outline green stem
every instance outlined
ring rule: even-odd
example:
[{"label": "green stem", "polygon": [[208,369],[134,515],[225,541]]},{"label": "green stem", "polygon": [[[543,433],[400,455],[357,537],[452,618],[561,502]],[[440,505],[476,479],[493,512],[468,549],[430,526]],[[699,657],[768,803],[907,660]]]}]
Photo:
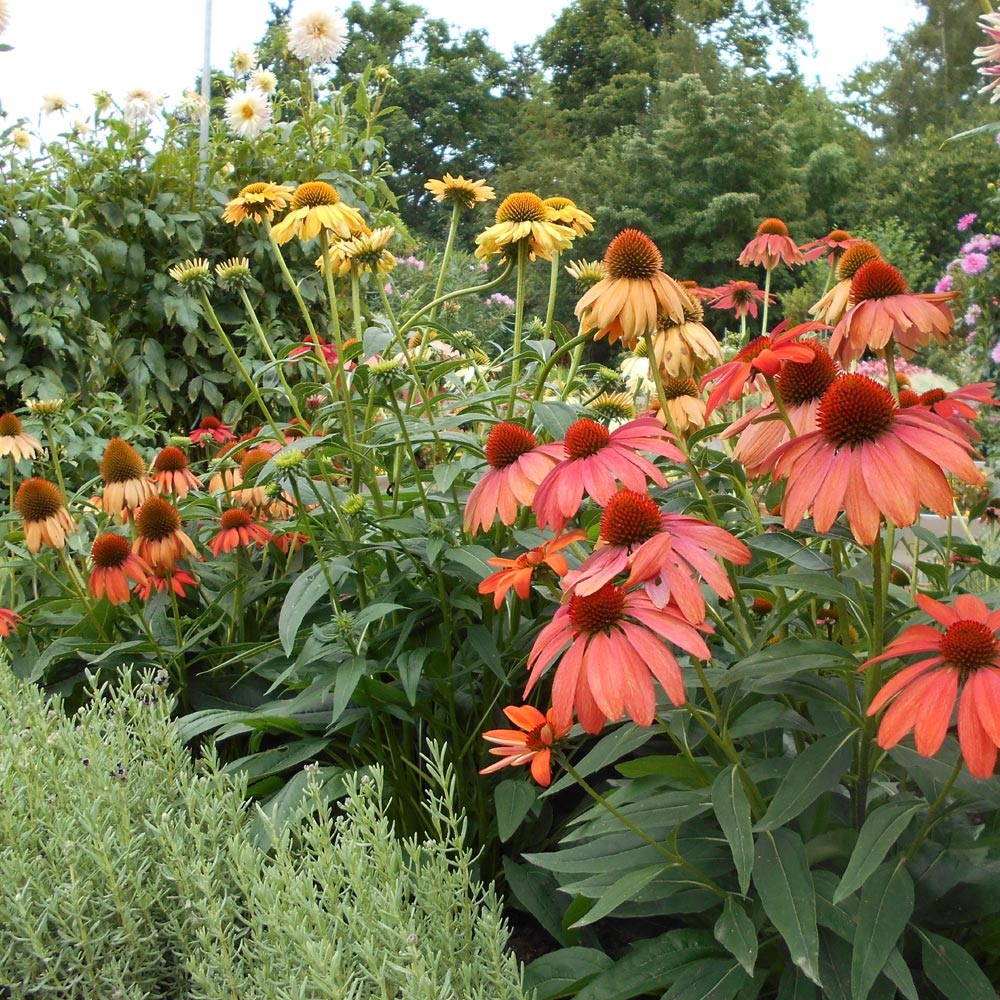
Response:
[{"label": "green stem", "polygon": [[551,258],[550,280],[544,328],[547,337],[551,337],[551,333],[555,307],[559,273],[559,267],[560,255],[558,251],[553,251]]},{"label": "green stem", "polygon": [[902,858],[900,864],[907,864],[912,860],[920,846],[938,820],[940,812],[947,800],[948,795],[963,767],[963,757],[959,754],[949,776],[940,792],[928,809],[928,813]]},{"label": "green stem", "polygon": [[400,330],[400,335],[404,336],[417,325],[425,315],[439,305],[457,298],[489,291],[505,282],[516,265],[513,260],[508,260],[505,269],[497,278],[483,285],[471,286],[453,291],[436,298],[415,312]]},{"label": "green stem", "polygon": [[518,242],[517,252],[516,296],[511,371],[511,382],[507,413],[508,421],[513,418],[520,375],[520,358],[522,345],[525,290],[529,249],[527,239]]},{"label": "green stem", "polygon": [[441,259],[439,273],[428,319],[431,323],[435,320],[439,306],[442,300],[442,293],[447,274],[447,270],[456,237],[458,221],[463,206],[457,200],[454,204],[444,251]]},{"label": "green stem", "polygon": [[309,335],[315,340],[316,332],[310,314],[296,282],[289,270],[279,246],[273,236],[270,224],[265,217],[264,222],[265,230],[277,263],[287,286],[291,292],[302,314]]},{"label": "green stem", "polygon": [[[769,307],[770,290],[773,268],[767,268],[766,271],[764,291],[764,297],[762,307],[761,335],[767,335],[767,326]],[[745,342],[740,346],[746,346]]]}]

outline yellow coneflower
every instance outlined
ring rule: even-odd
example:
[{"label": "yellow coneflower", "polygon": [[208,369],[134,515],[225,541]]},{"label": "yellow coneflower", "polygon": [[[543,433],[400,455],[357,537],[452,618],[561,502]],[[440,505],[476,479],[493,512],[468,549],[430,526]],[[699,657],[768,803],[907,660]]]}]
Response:
[{"label": "yellow coneflower", "polygon": [[20,418],[12,413],[3,413],[0,417],[0,457],[10,456],[16,461],[33,458],[42,453],[42,445],[35,437],[25,432]]},{"label": "yellow coneflower", "polygon": [[55,485],[43,479],[36,477],[23,481],[16,492],[14,505],[23,522],[27,547],[32,554],[38,553],[44,544],[59,550],[63,548],[67,538],[76,528],[75,522],[65,507],[63,496]]},{"label": "yellow coneflower", "polygon": [[331,249],[331,254],[338,253],[348,265],[381,274],[385,274],[392,270],[396,262],[395,256],[386,248],[396,231],[394,227],[388,226],[352,236],[350,239],[337,242]]},{"label": "yellow coneflower", "polygon": [[633,419],[636,414],[633,398],[630,394],[623,392],[611,392],[605,391],[592,400],[586,408],[598,419],[607,426],[615,426]]},{"label": "yellow coneflower", "polygon": [[581,237],[593,230],[595,219],[578,207],[571,199],[564,197],[551,197],[544,200],[544,204],[549,210],[553,221],[571,227],[577,236]]},{"label": "yellow coneflower", "polygon": [[321,181],[310,181],[300,185],[292,197],[289,213],[272,229],[272,235],[278,244],[286,243],[296,236],[305,241],[316,237],[323,228],[331,231],[341,239],[350,239],[353,231],[359,231],[366,225],[359,212],[342,201],[337,191],[328,183]]},{"label": "yellow coneflower", "polygon": [[495,199],[495,191],[482,180],[469,180],[461,176],[455,177],[445,172],[443,179],[429,179],[423,186],[434,195],[436,201],[457,205],[464,209],[469,209],[482,202]]},{"label": "yellow coneflower", "polygon": [[519,243],[526,240],[531,258],[540,257],[549,261],[553,252],[560,252],[570,247],[576,235],[572,228],[553,221],[550,211],[538,195],[530,192],[520,192],[510,195],[502,201],[496,212],[495,224],[476,237],[477,248],[475,252],[476,257],[483,259],[514,250]]},{"label": "yellow coneflower", "polygon": [[106,513],[120,515],[141,506],[147,499],[158,494],[157,484],[147,476],[145,464],[134,447],[117,436],[110,440],[104,452],[99,469],[105,487],[101,500],[101,507]]},{"label": "yellow coneflower", "polygon": [[192,258],[168,268],[168,275],[176,281],[187,291],[202,289],[207,291],[212,287],[213,281],[208,260],[204,258]]},{"label": "yellow coneflower", "polygon": [[178,510],[164,499],[155,496],[149,498],[136,512],[134,524],[137,535],[132,547],[134,553],[140,557],[155,572],[160,573],[172,571],[179,560],[186,555],[197,556],[197,550],[188,535],[181,530],[181,519]]},{"label": "yellow coneflower", "polygon": [[292,198],[292,189],[272,182],[256,182],[242,188],[237,196],[227,204],[221,216],[224,221],[238,226],[247,219],[258,223],[266,219],[271,222],[276,210],[283,209]]},{"label": "yellow coneflower", "polygon": [[590,261],[581,259],[569,262],[565,267],[566,272],[574,278],[580,290],[586,291],[606,276],[603,261]]},{"label": "yellow coneflower", "polygon": [[[693,377],[675,378],[667,376],[663,380],[663,387],[673,428],[679,434],[686,436],[695,431],[703,429],[707,423],[706,404]],[[659,401],[653,400],[653,409],[658,409]]]}]

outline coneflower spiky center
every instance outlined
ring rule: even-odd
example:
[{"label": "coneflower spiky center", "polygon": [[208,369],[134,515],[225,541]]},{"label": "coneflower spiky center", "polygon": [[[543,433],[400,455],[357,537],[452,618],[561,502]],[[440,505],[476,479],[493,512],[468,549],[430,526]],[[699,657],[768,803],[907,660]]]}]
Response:
[{"label": "coneflower spiky center", "polygon": [[661,252],[647,235],[633,228],[627,228],[614,237],[608,247],[604,259],[604,266],[607,276],[612,279],[651,280],[662,268],[663,260]]},{"label": "coneflower spiky center", "polygon": [[135,527],[139,537],[148,541],[162,541],[180,530],[181,522],[180,515],[176,508],[166,501],[158,497],[151,497],[144,502],[135,515]]},{"label": "coneflower spiky center", "polygon": [[754,339],[745,347],[738,352],[733,360],[745,363],[754,361],[761,354],[772,347],[772,339],[768,336],[762,336]]},{"label": "coneflower spiky center", "polygon": [[23,433],[23,425],[19,417],[12,413],[5,413],[0,416],[0,437],[15,437]]},{"label": "coneflower spiky center", "polygon": [[259,448],[253,448],[243,454],[239,461],[240,470],[244,478],[249,478],[251,472],[258,467],[266,463],[272,457],[265,449]]},{"label": "coneflower spiky center", "polygon": [[865,300],[880,299],[908,293],[908,289],[905,279],[898,269],[882,260],[870,260],[860,266],[852,279],[850,296],[856,303]]},{"label": "coneflower spiky center", "polygon": [[99,469],[100,473],[105,484],[125,482],[136,479],[141,479],[145,477],[145,465],[135,448],[122,439],[117,437],[110,440],[105,450]]},{"label": "coneflower spiky center", "polygon": [[600,424],[588,418],[584,418],[576,422],[567,429],[564,445],[568,458],[574,460],[585,458],[594,455],[609,444],[610,434],[608,430]]},{"label": "coneflower spiky center", "polygon": [[158,472],[180,472],[188,468],[188,461],[183,451],[177,447],[170,445],[161,450],[154,460],[154,469]]},{"label": "coneflower spiky center", "polygon": [[693,378],[689,377],[685,378],[666,376],[663,380],[663,388],[665,397],[669,400],[688,396],[698,398],[700,395],[697,385]]},{"label": "coneflower spiky center", "polygon": [[127,539],[120,535],[112,533],[106,533],[97,537],[92,545],[91,554],[95,568],[106,569],[122,567],[131,554],[131,547]]},{"label": "coneflower spiky center", "polygon": [[995,662],[1000,653],[994,632],[986,625],[979,621],[962,619],[949,626],[942,637],[940,644],[941,654],[950,665],[960,670],[963,677],[979,669]]},{"label": "coneflower spiky center", "polygon": [[222,529],[229,530],[249,527],[253,523],[253,519],[248,512],[240,508],[232,508],[225,511],[222,515],[220,521]]},{"label": "coneflower spiky center", "polygon": [[496,212],[495,219],[497,223],[512,222],[516,223],[527,222],[544,222],[548,214],[545,204],[539,196],[531,192],[517,192],[510,195],[502,201]]},{"label": "coneflower spiky center", "polygon": [[808,362],[788,362],[775,379],[782,399],[786,406],[799,406],[822,398],[837,377],[840,368],[823,345],[811,340],[802,340],[797,343],[812,349],[815,355],[813,360]]},{"label": "coneflower spiky center", "polygon": [[524,454],[536,447],[537,440],[534,434],[519,425],[508,423],[498,423],[491,430],[488,437],[485,450],[487,462],[492,468],[502,469],[511,465]]},{"label": "coneflower spiky center", "polygon": [[340,197],[334,186],[322,181],[310,181],[299,185],[292,198],[290,206],[291,211],[322,206],[334,205],[340,202]]},{"label": "coneflower spiky center", "polygon": [[919,400],[922,405],[928,406],[932,406],[937,403],[943,401],[947,395],[943,389],[939,388],[935,388],[927,391],[920,395]]},{"label": "coneflower spiky center", "polygon": [[861,241],[846,249],[837,265],[836,272],[837,281],[842,281],[851,279],[862,265],[872,260],[882,260],[882,255],[877,246],[869,241]]},{"label": "coneflower spiky center", "polygon": [[827,235],[826,239],[828,243],[841,243],[851,238],[849,232],[841,229],[834,229]]},{"label": "coneflower spiky center", "polygon": [[847,374],[836,379],[819,404],[817,419],[819,428],[827,440],[837,448],[850,447],[876,440],[890,429],[894,419],[896,405],[890,391],[866,376],[858,374]]},{"label": "coneflower spiky center", "polygon": [[33,477],[22,482],[15,495],[15,508],[25,522],[40,522],[56,515],[64,505],[62,495],[55,485],[41,478]]},{"label": "coneflower spiky center", "polygon": [[769,235],[776,235],[788,237],[789,233],[787,226],[781,219],[771,217],[762,221],[757,228],[756,232],[756,236]]},{"label": "coneflower spiky center", "polygon": [[659,507],[651,498],[627,489],[622,489],[611,498],[606,507],[602,516],[600,531],[601,539],[611,545],[631,547],[647,540],[659,531],[661,522],[661,513]]},{"label": "coneflower spiky center", "polygon": [[609,583],[594,593],[587,595],[574,595],[571,599],[569,607],[570,622],[578,633],[595,634],[599,632],[607,632],[622,619],[625,602],[625,594],[623,590]]}]

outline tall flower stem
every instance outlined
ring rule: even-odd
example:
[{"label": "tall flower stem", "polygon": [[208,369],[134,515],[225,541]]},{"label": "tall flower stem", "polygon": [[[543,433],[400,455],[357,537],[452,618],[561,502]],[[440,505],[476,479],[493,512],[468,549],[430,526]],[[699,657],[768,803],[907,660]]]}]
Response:
[{"label": "tall flower stem", "polygon": [[550,280],[547,305],[544,325],[544,329],[547,336],[551,337],[551,333],[555,307],[558,283],[560,255],[558,251],[553,251],[551,258]]},{"label": "tall flower stem", "polygon": [[[55,438],[53,423],[52,418],[50,414],[45,414],[43,418],[43,422],[50,455],[57,484],[63,496],[68,496],[63,475]],[[12,491],[10,500],[12,505],[14,495]]]},{"label": "tall flower stem", "polygon": [[290,272],[282,254],[280,247],[273,236],[270,224],[265,218],[264,223],[267,236],[275,258],[285,282],[297,304],[303,317],[309,335],[315,340],[316,332],[311,316],[297,284]]},{"label": "tall flower stem", "polygon": [[[765,277],[764,295],[762,307],[761,335],[766,335],[768,330],[767,324],[768,320],[770,290],[773,268],[766,268]],[[746,346],[745,343],[740,346]]]},{"label": "tall flower stem", "polygon": [[525,289],[529,248],[527,240],[520,240],[517,246],[516,296],[511,369],[511,385],[506,418],[512,420],[517,396],[517,389],[520,378],[520,358],[522,346]]},{"label": "tall flower stem", "polygon": [[925,839],[939,819],[939,815],[947,800],[949,794],[962,769],[963,763],[963,755],[959,754],[949,776],[938,795],[930,806],[924,821],[901,859],[900,864],[905,864],[910,862]]},{"label": "tall flower stem", "polygon": [[496,278],[486,284],[471,286],[455,290],[437,297],[422,307],[414,313],[400,330],[400,335],[403,336],[411,330],[439,305],[465,296],[487,292],[503,284],[510,275],[515,266],[514,260],[508,260],[503,272]]},{"label": "tall flower stem", "polygon": [[463,207],[457,200],[454,204],[445,246],[439,266],[439,272],[428,320],[432,323],[436,317],[441,298],[449,264],[457,232],[459,217]]}]

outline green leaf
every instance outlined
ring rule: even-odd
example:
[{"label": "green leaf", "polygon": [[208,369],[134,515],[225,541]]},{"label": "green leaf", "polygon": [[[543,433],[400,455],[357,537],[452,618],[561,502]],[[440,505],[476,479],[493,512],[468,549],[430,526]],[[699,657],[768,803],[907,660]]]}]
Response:
[{"label": "green leaf", "polygon": [[43,284],[46,280],[48,276],[46,269],[42,264],[31,262],[27,262],[22,267],[22,273],[28,285]]},{"label": "green leaf", "polygon": [[669,755],[650,755],[616,764],[616,770],[625,777],[636,778],[651,776],[663,776],[691,788],[703,788],[711,783],[711,772],[696,761],[677,754]]},{"label": "green leaf", "polygon": [[758,949],[758,937],[753,922],[733,896],[727,896],[723,911],[716,923],[714,933],[715,939],[734,956],[749,976],[753,975]]},{"label": "green leaf", "polygon": [[712,803],[717,818],[731,849],[742,895],[746,895],[749,885],[754,862],[754,846],[751,827],[751,811],[747,796],[739,777],[737,766],[733,765],[720,773],[712,786]]},{"label": "green leaf", "polygon": [[819,992],[817,986],[804,975],[801,970],[793,966],[786,966],[782,973],[776,1000],[819,1000]]},{"label": "green leaf", "polygon": [[499,837],[504,842],[510,838],[538,800],[538,796],[533,784],[525,780],[507,779],[496,786],[494,793],[494,798]]},{"label": "green leaf", "polygon": [[888,852],[908,825],[912,817],[924,807],[924,803],[907,800],[891,800],[874,809],[867,817],[858,837],[857,842],[833,898],[835,904],[849,896],[862,885],[881,863]]},{"label": "green leaf", "polygon": [[709,958],[697,960],[685,966],[679,971],[669,991],[664,995],[663,1000],[732,1000],[743,987],[749,978],[738,963],[733,963],[731,959]]},{"label": "green leaf", "polygon": [[861,897],[851,963],[851,993],[853,1000],[865,1000],[874,982],[900,938],[913,911],[914,893],[912,880],[904,866],[890,863],[878,869],[865,884]]},{"label": "green leaf", "polygon": [[274,748],[264,752],[248,755],[228,763],[221,769],[226,773],[245,773],[251,783],[269,776],[282,773],[300,764],[313,760],[329,744],[325,738],[299,740],[294,743]]},{"label": "green leaf", "polygon": [[768,585],[807,593],[816,597],[834,601],[844,598],[850,599],[854,594],[853,590],[835,577],[823,572],[800,572],[798,573],[768,575],[766,579]]},{"label": "green leaf", "polygon": [[416,706],[417,692],[424,662],[431,650],[426,647],[401,651],[395,659],[395,666],[399,674],[402,685],[411,706]]},{"label": "green leaf", "polygon": [[851,730],[823,738],[807,748],[796,757],[776,792],[764,817],[756,827],[757,831],[774,830],[796,817],[821,795],[837,786],[851,763],[856,732]]},{"label": "green leaf", "polygon": [[338,720],[346,708],[362,676],[367,672],[368,662],[364,656],[355,656],[337,665],[333,696],[333,704],[329,721],[331,726]]},{"label": "green leaf", "polygon": [[997,1000],[997,992],[973,958],[960,946],[946,938],[918,928],[918,933],[922,940],[922,965],[927,976],[948,1000]]},{"label": "green leaf", "polygon": [[819,973],[819,942],[816,915],[815,891],[801,838],[792,831],[782,828],[775,831],[764,831],[757,836],[753,873],[753,879],[766,914],[782,936],[796,966],[818,985],[822,986]]},{"label": "green leaf", "polygon": [[[579,761],[574,763],[578,776],[585,777],[628,756],[651,739],[655,733],[652,727],[640,727],[632,723],[627,723],[612,730],[605,736]],[[552,785],[546,794],[552,794],[575,784],[575,779],[567,773]]]},{"label": "green leaf", "polygon": [[563,911],[557,901],[558,895],[556,882],[549,874],[531,866],[518,864],[509,857],[503,857],[504,875],[510,892],[515,900],[536,919],[549,935],[561,945],[565,946],[571,943],[570,936],[575,941],[576,935],[567,935],[563,925]]},{"label": "green leaf", "polygon": [[327,583],[320,564],[315,564],[297,575],[288,591],[279,614],[278,629],[278,636],[285,654],[290,656],[293,650],[298,629],[305,616],[317,601],[329,592]]},{"label": "green leaf", "polygon": [[563,439],[569,426],[573,424],[578,418],[577,411],[566,404],[558,402],[536,402],[534,409],[535,414],[539,422],[554,440],[558,441]]},{"label": "green leaf", "polygon": [[526,966],[524,974],[525,993],[529,996],[534,995],[535,1000],[554,1000],[558,998],[575,996],[585,985],[614,964],[614,960],[598,949],[579,947],[570,947],[544,955]]},{"label": "green leaf", "polygon": [[646,866],[628,871],[608,888],[603,891],[593,907],[582,917],[574,922],[571,926],[577,928],[589,925],[606,916],[636,895],[667,868],[672,867],[672,863],[665,860],[663,863]]},{"label": "green leaf", "polygon": [[747,657],[730,668],[717,679],[715,687],[720,688],[738,681],[743,683],[747,689],[765,692],[772,689],[780,690],[783,682],[797,674],[828,670],[855,671],[857,662],[851,653],[840,644],[825,640],[803,640],[790,638],[783,640]]}]

